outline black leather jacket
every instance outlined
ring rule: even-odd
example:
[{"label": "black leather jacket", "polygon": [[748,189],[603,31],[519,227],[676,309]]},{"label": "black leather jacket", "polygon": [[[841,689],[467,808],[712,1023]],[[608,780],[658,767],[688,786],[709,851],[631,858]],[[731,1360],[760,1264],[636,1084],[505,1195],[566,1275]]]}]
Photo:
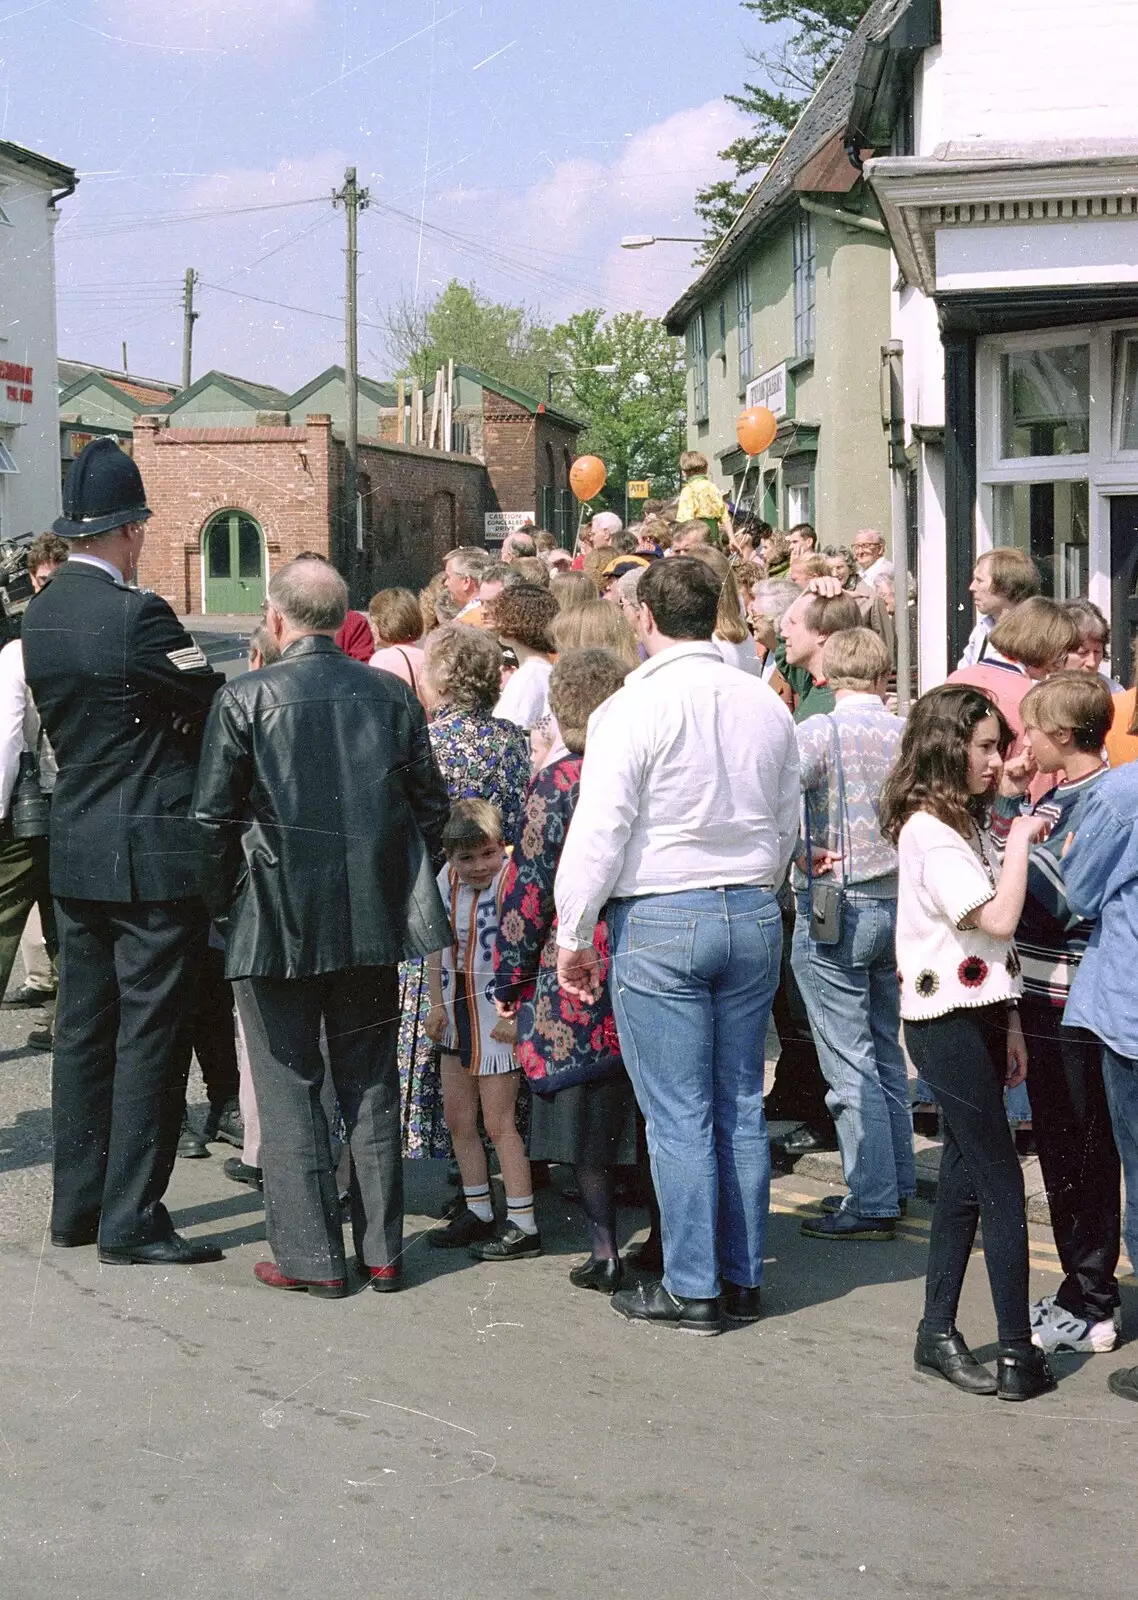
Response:
[{"label": "black leather jacket", "polygon": [[346,657],[329,637],[309,636],[290,644],[279,664],[232,680],[216,698],[206,728],[192,812],[203,833],[201,895],[227,934],[227,976],[297,978],[363,966],[388,965],[441,948],[452,939],[434,879],[450,801],[431,752],[423,710],[401,680]]}]

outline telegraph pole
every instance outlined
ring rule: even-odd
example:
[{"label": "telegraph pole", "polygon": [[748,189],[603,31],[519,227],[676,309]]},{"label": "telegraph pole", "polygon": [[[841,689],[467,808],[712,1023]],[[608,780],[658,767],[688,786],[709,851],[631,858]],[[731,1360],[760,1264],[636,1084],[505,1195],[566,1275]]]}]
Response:
[{"label": "telegraph pole", "polygon": [[358,187],[355,167],[346,170],[343,190],[333,193],[333,203],[344,205],[346,216],[345,345],[346,416],[345,439],[345,465],[343,498],[345,551],[354,547],[358,520],[357,490],[358,472],[358,362],[357,283],[358,253],[357,230],[358,213],[367,207],[370,197],[367,190]]},{"label": "telegraph pole", "polygon": [[193,309],[194,289],[199,277],[193,268],[187,268],[185,276],[184,299],[184,322],[182,372],[182,387],[184,391],[192,385],[192,359],[193,325],[199,314]]}]

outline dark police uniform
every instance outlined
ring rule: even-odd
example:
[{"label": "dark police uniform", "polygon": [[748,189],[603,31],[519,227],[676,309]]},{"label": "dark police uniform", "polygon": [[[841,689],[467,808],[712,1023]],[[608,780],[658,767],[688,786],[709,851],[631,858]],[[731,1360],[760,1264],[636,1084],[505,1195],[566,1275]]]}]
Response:
[{"label": "dark police uniform", "polygon": [[197,897],[198,835],[188,815],[205,715],[222,681],[162,598],[127,587],[103,566],[73,557],[28,606],[22,632],[27,681],[60,767],[51,813],[50,874],[59,927],[61,975],[55,1030],[52,1099],[54,1147],[53,1243],[78,1244],[98,1240],[101,1248],[123,1249],[172,1239],[174,1230],[162,1201],[173,1166],[189,1062],[187,995],[195,953],[204,937],[204,911]]}]

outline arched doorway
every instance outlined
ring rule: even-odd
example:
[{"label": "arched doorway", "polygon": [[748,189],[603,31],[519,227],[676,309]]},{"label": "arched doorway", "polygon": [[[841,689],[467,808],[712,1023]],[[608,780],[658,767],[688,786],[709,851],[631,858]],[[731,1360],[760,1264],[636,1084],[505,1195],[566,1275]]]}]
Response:
[{"label": "arched doorway", "polygon": [[258,613],[265,597],[266,583],[265,543],[258,522],[239,509],[219,512],[207,525],[202,538],[203,608],[206,614],[226,613],[251,615]]}]

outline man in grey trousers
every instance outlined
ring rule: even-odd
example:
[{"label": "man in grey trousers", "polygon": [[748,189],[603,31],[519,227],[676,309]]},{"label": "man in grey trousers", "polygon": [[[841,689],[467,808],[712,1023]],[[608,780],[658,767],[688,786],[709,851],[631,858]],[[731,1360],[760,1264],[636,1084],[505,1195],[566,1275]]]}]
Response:
[{"label": "man in grey trousers", "polygon": [[233,980],[261,1117],[261,1153],[268,1239],[276,1260],[257,1264],[254,1275],[266,1286],[339,1299],[349,1290],[327,1118],[320,1102],[324,1071],[319,1032],[324,1022],[331,1073],[351,1154],[352,1229],[357,1263],[376,1291],[400,1288],[403,1210],[398,1071],[398,961],[438,950],[452,938],[433,877],[450,802],[430,749],[423,709],[401,680],[346,657],[333,641],[348,608],[345,582],[328,563],[301,559],[278,571],[269,585],[266,625],[282,651],[278,663],[235,679],[218,694],[207,725],[192,811],[204,834],[201,893],[226,936],[226,976]]}]

